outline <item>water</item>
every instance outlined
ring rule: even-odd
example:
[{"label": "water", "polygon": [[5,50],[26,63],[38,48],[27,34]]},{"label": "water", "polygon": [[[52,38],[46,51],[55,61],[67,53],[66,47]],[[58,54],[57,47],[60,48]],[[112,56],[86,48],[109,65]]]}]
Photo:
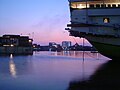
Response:
[{"label": "water", "polygon": [[[0,90],[63,90],[70,89],[71,87],[72,83],[75,86],[74,82],[78,82],[82,81],[89,80],[94,73],[103,65],[109,62],[110,60],[107,58],[97,53],[95,53],[85,52],[83,55],[83,52],[35,52],[33,56],[13,56],[13,55],[5,57],[0,57]],[[84,59],[83,57],[84,55]]]}]

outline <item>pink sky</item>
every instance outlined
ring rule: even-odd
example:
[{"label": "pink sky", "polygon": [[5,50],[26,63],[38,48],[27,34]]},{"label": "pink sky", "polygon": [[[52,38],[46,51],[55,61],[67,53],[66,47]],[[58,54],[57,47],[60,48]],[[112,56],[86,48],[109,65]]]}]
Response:
[{"label": "pink sky", "polygon": [[[65,31],[65,29],[68,23],[70,23],[70,16],[69,5],[68,0],[30,0],[0,0],[0,34],[1,36],[5,34],[16,34],[21,35],[19,34],[25,35],[29,35],[34,39],[34,43],[40,44],[43,45],[48,45],[49,42],[55,42],[61,44],[63,40],[64,41],[72,41],[73,45],[75,42],[74,37],[69,36],[69,35],[68,31]],[[76,42],[80,44],[83,42],[80,39],[76,38]]]}]

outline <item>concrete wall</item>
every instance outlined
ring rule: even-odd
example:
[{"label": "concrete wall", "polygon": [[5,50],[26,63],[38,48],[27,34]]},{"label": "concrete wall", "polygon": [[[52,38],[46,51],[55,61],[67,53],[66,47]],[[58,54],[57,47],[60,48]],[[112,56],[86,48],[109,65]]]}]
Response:
[{"label": "concrete wall", "polygon": [[11,54],[20,55],[32,55],[33,53],[33,48],[31,47],[0,47],[0,55],[7,55]]}]

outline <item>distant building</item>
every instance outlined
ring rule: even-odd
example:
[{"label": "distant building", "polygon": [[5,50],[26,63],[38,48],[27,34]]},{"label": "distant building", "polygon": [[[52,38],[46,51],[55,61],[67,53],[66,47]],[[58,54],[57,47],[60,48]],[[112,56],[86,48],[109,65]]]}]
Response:
[{"label": "distant building", "polygon": [[41,50],[41,46],[37,44],[33,44],[33,51],[40,51]]},{"label": "distant building", "polygon": [[56,44],[55,42],[50,42],[49,45],[49,51],[61,51],[62,50],[62,46],[61,48],[60,44]]},{"label": "distant building", "polygon": [[27,36],[13,35],[2,35],[4,36],[0,37],[0,54],[32,54],[33,52],[32,47],[32,42],[34,41]]},{"label": "distant building", "polygon": [[49,42],[49,47],[50,47],[58,45],[54,42]]},{"label": "distant building", "polygon": [[69,50],[69,46],[70,48],[72,44],[71,41],[63,41],[62,44],[63,49],[65,50]]},{"label": "distant building", "polygon": [[2,35],[4,36],[0,37],[0,46],[24,46],[25,47],[32,46],[32,44],[33,40],[31,38],[30,40],[28,36],[12,35]]}]

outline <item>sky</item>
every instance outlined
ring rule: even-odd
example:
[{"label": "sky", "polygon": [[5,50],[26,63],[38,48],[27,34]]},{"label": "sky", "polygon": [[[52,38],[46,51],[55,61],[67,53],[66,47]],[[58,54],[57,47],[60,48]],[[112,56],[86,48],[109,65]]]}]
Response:
[{"label": "sky", "polygon": [[69,32],[65,30],[66,27],[69,22],[70,24],[70,16],[69,5],[68,0],[0,0],[0,36],[4,35],[5,34],[12,34],[23,35],[27,35],[34,39],[34,43],[35,43],[43,45],[47,45],[50,42],[55,42],[59,44],[61,44],[62,41],[72,41],[73,44],[77,42],[82,44],[82,40],[81,39],[69,36]]}]

